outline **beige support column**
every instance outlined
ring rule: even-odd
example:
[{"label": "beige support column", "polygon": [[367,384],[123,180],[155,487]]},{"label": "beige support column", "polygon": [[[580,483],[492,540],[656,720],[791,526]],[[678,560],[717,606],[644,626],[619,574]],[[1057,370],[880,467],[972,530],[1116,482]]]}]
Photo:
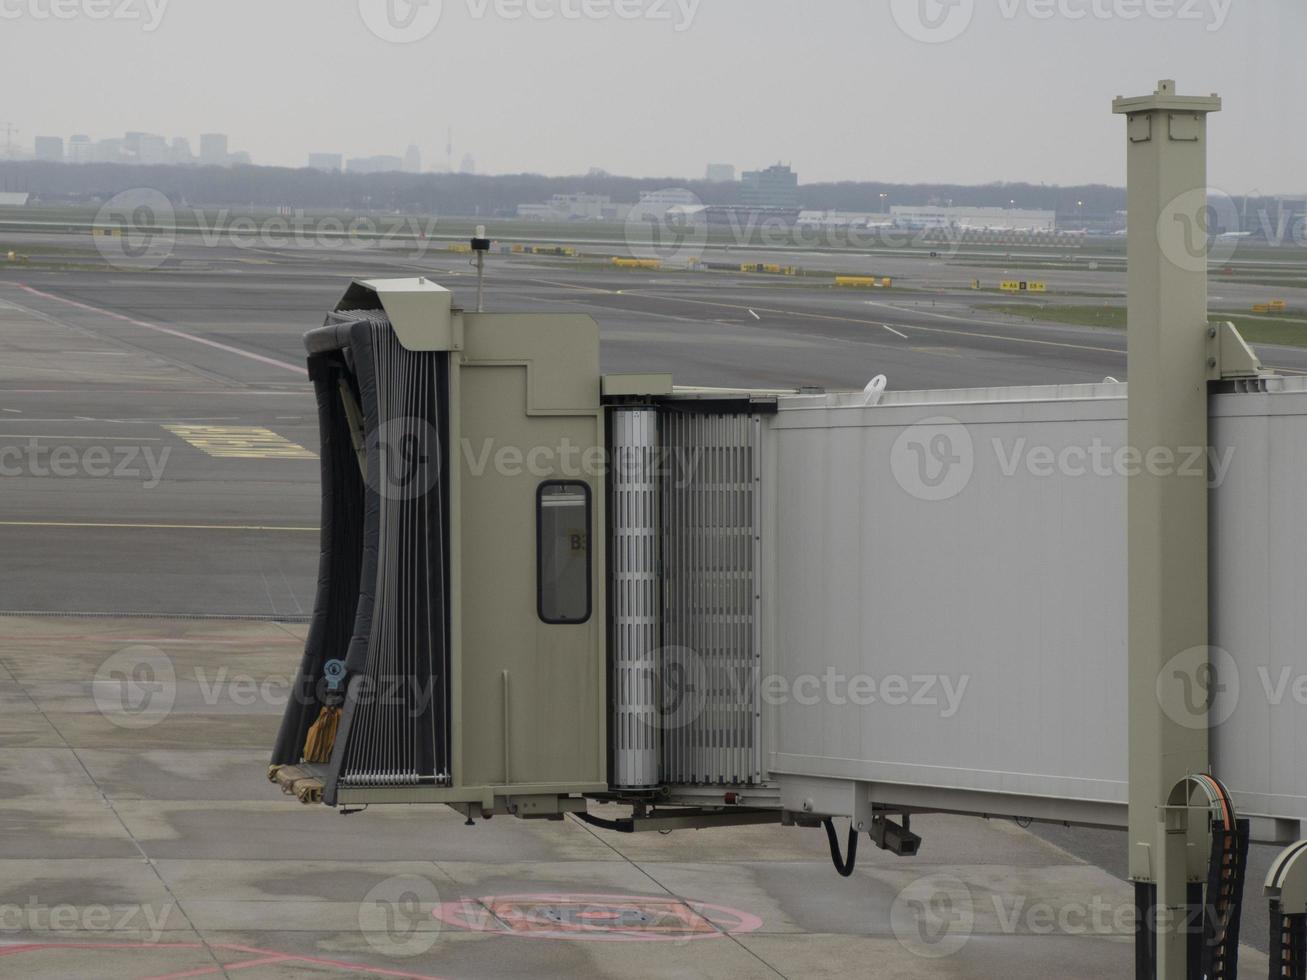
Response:
[{"label": "beige support column", "polygon": [[1205,711],[1169,702],[1173,692],[1186,690],[1165,676],[1166,671],[1185,670],[1195,657],[1205,662],[1208,639],[1208,491],[1205,473],[1186,475],[1166,461],[1182,458],[1184,449],[1208,446],[1207,207],[1207,114],[1221,110],[1220,98],[1178,97],[1174,81],[1162,81],[1153,96],[1115,100],[1114,112],[1128,116],[1128,298],[1129,445],[1143,461],[1138,473],[1129,478],[1129,864],[1131,879],[1157,884],[1158,980],[1186,980],[1186,951],[1182,923],[1189,864],[1183,815],[1165,810],[1172,788],[1186,776],[1208,770],[1208,736]]}]

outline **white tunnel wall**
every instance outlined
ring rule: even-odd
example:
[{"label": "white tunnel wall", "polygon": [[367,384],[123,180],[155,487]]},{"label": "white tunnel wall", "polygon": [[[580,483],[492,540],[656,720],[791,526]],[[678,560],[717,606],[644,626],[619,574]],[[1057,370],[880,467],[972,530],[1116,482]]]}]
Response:
[{"label": "white tunnel wall", "polygon": [[[1102,438],[1114,448],[1124,442],[1124,400],[859,408],[786,405],[775,419],[777,553],[774,642],[779,672],[791,689],[805,676],[824,678],[818,705],[801,704],[802,688],[775,709],[775,770],[956,789],[1125,801],[1125,732],[1124,728],[1125,482],[1095,476],[1074,481],[1004,473],[994,440],[1010,454],[1022,438],[1057,449]],[[918,499],[896,479],[893,458],[914,463],[901,437],[944,433],[910,426],[941,416],[956,420],[949,430],[962,446],[969,434],[975,464],[968,482],[952,499]],[[824,679],[830,669],[846,688],[831,705]]]},{"label": "white tunnel wall", "polygon": [[1217,573],[1212,590],[1212,644],[1226,652],[1237,667],[1237,685],[1219,670],[1213,708],[1213,765],[1248,812],[1307,820],[1307,391],[1222,396],[1214,400],[1213,439],[1218,451],[1233,448],[1229,475],[1213,496],[1211,541]]},{"label": "white tunnel wall", "polygon": [[[1126,441],[1124,386],[1106,385],[1057,389],[901,394],[866,409],[859,395],[785,399],[767,434],[769,517],[765,657],[773,676],[763,698],[771,772],[875,782],[876,802],[894,803],[922,787],[951,808],[989,811],[994,793],[1047,798],[1069,820],[1085,814],[1076,801],[1123,805],[1126,800],[1126,481],[1109,459]],[[1307,680],[1277,706],[1268,704],[1263,676],[1307,676],[1307,496],[1307,385],[1288,380],[1276,394],[1219,396],[1213,403],[1215,448],[1235,450],[1225,483],[1213,492],[1213,645],[1229,649],[1238,665],[1240,697],[1232,710],[1219,694],[1213,711],[1215,768],[1250,814],[1307,820],[1307,736]],[[919,480],[916,445],[961,458],[938,488]],[[1046,448],[1086,467],[1084,475],[1045,474]],[[1095,446],[1109,457],[1108,475],[1093,472]]]}]

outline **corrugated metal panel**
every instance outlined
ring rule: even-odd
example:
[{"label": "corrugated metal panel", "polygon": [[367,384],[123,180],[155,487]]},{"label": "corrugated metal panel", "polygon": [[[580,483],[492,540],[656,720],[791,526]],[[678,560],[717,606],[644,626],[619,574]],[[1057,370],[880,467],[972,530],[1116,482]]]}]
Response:
[{"label": "corrugated metal panel", "polygon": [[[1122,802],[1126,799],[1125,612],[1125,481],[1109,477],[1065,479],[1032,474],[1031,461],[1099,441],[1108,452],[1125,443],[1124,399],[1009,401],[996,392],[947,404],[909,402],[862,409],[843,398],[782,400],[775,421],[775,587],[769,617],[776,677],[768,686],[774,719],[773,771],[893,784]],[[892,791],[881,785],[877,801],[892,802]]]},{"label": "corrugated metal panel", "polygon": [[664,463],[663,489],[664,633],[663,670],[664,782],[670,784],[747,785],[760,779],[758,691],[760,420],[751,415],[695,414],[670,409],[660,418]]},{"label": "corrugated metal panel", "polygon": [[[768,661],[779,675],[767,681],[769,771],[874,782],[877,802],[893,802],[897,787],[944,791],[935,805],[965,809],[968,795],[1019,795],[1066,801],[1125,804],[1127,771],[1126,638],[1126,478],[1114,457],[1126,441],[1124,385],[1032,391],[1006,389],[891,398],[874,408],[859,408],[856,396],[784,398],[766,436],[775,534],[768,592]],[[1267,393],[1221,394],[1212,400],[1214,458],[1228,470],[1212,492],[1212,644],[1225,652],[1213,655],[1212,764],[1248,815],[1307,820],[1307,771],[1300,765],[1307,733],[1307,533],[1301,488],[1307,485],[1307,378],[1269,381]]]},{"label": "corrugated metal panel", "polygon": [[[1247,813],[1307,820],[1307,768],[1303,764],[1307,743],[1307,511],[1304,506],[1307,483],[1307,393],[1292,393],[1292,388],[1307,385],[1307,378],[1273,383],[1271,394],[1222,395],[1214,399],[1212,439],[1219,453],[1229,453],[1229,473],[1213,496],[1210,539],[1213,556],[1212,645],[1222,651],[1212,683],[1213,765]],[[1221,661],[1236,672],[1221,671]]]},{"label": "corrugated metal panel", "polygon": [[[370,355],[356,342],[351,348],[358,370],[370,365],[372,379],[359,378],[365,417],[374,427],[366,432],[368,502],[375,506],[375,525],[365,513],[351,516],[365,522],[364,552],[376,550],[375,580],[362,582],[356,631],[346,663],[352,673],[356,656],[367,650],[361,672],[350,678],[344,719],[333,757],[342,786],[364,787],[414,785],[422,783],[448,784],[453,776],[449,730],[451,703],[447,605],[449,516],[445,468],[447,429],[447,355],[403,348],[387,321],[372,317]],[[366,639],[358,632],[366,623],[369,629]]]},{"label": "corrugated metal panel", "polygon": [[661,729],[658,716],[659,649],[661,645],[661,591],[659,579],[659,542],[658,423],[655,409],[625,409],[612,412],[612,519],[611,563],[613,723],[612,740],[613,787],[624,789],[652,788],[658,786]]}]

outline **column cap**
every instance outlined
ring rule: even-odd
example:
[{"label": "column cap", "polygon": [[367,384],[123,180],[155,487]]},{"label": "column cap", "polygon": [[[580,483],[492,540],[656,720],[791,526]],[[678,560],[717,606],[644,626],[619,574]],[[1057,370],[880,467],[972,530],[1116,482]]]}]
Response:
[{"label": "column cap", "polygon": [[1129,114],[1152,111],[1173,111],[1199,113],[1219,112],[1222,108],[1222,99],[1216,94],[1206,97],[1176,95],[1176,81],[1167,79],[1159,82],[1157,91],[1151,95],[1131,98],[1117,97],[1113,103],[1113,112],[1117,114]]}]

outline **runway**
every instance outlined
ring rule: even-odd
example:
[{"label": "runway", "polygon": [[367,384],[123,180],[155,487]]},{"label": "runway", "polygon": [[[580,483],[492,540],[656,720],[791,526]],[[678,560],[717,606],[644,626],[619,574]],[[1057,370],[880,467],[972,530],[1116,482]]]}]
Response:
[{"label": "runway", "polygon": [[[432,249],[254,249],[180,241],[166,266],[157,270],[61,268],[41,261],[42,249],[67,245],[68,236],[28,234],[17,244],[35,260],[31,268],[0,266],[0,445],[7,454],[0,539],[11,558],[0,582],[0,611],[303,617],[310,612],[315,581],[318,504],[315,407],[303,368],[302,334],[322,321],[352,278],[425,275],[454,289],[456,304],[472,305],[475,278],[466,256]],[[1124,332],[1053,324],[973,309],[999,300],[962,285],[994,271],[957,257],[945,263],[924,256],[752,255],[732,250],[730,260],[805,261],[893,276],[893,289],[835,289],[830,282],[725,272],[642,272],[609,268],[597,260],[548,260],[528,255],[490,255],[486,284],[487,311],[588,313],[601,327],[603,369],[608,373],[667,372],[681,384],[716,386],[859,388],[883,373],[893,390],[1087,383],[1125,377]],[[1050,289],[1111,293],[1124,287],[1119,267],[1050,276]],[[1307,349],[1271,348],[1263,358],[1281,369],[1307,372]],[[212,447],[244,429],[261,435],[252,452],[222,455]],[[43,461],[57,450],[72,463],[51,474]],[[86,463],[103,452],[114,461],[107,475]],[[189,441],[179,433],[184,425],[210,430],[207,437]]]}]

